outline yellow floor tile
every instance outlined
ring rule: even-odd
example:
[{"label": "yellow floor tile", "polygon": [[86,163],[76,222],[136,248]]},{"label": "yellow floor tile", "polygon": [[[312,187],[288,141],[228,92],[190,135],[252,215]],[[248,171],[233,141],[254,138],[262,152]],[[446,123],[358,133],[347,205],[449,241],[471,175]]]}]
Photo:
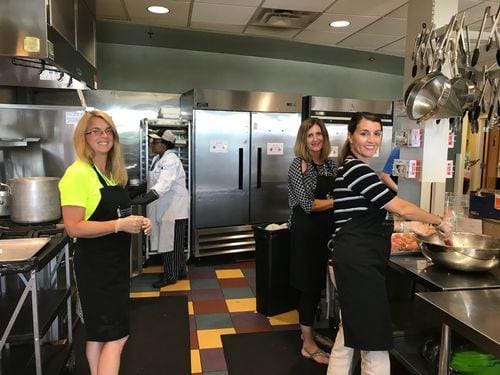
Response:
[{"label": "yellow floor tile", "polygon": [[134,292],[130,293],[130,298],[136,298],[153,297],[159,297],[160,295],[159,291],[149,291],[147,292]]},{"label": "yellow floor tile", "polygon": [[218,279],[238,278],[243,278],[244,276],[241,270],[239,269],[225,269],[223,270],[215,270],[216,275]]},{"label": "yellow floor tile", "polygon": [[197,330],[198,341],[198,345],[199,349],[222,348],[221,335],[228,334],[235,334],[236,332],[234,328],[227,328],[223,329],[201,330]]},{"label": "yellow floor tile", "polygon": [[225,301],[229,312],[242,312],[255,311],[256,309],[256,298],[242,298],[238,299],[228,299]]},{"label": "yellow floor tile", "polygon": [[299,318],[297,310],[293,310],[288,312],[274,316],[268,318],[271,325],[275,326],[277,325],[281,325],[298,324],[299,322]]},{"label": "yellow floor tile", "polygon": [[194,315],[194,309],[193,302],[189,301],[188,304],[188,311],[189,315]]},{"label": "yellow floor tile", "polygon": [[191,290],[190,287],[190,281],[188,280],[178,280],[177,283],[163,287],[159,290],[162,292],[185,291],[187,291]]},{"label": "yellow floor tile", "polygon": [[142,272],[145,273],[149,274],[152,273],[162,273],[163,271],[163,266],[159,265],[153,265],[155,266],[150,266],[146,268],[143,268]]},{"label": "yellow floor tile", "polygon": [[191,372],[192,374],[197,373],[202,373],[202,369],[201,362],[200,354],[199,350],[195,349],[194,349],[190,351],[191,353]]}]

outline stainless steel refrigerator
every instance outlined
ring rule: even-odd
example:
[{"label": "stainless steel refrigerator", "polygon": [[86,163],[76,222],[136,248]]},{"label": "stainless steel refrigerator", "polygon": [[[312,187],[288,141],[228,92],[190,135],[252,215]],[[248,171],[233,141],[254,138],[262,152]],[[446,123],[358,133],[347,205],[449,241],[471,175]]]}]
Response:
[{"label": "stainless steel refrigerator", "polygon": [[285,222],[289,216],[287,188],[287,171],[294,156],[293,148],[297,131],[300,124],[301,96],[293,94],[216,90],[193,90],[180,96],[182,117],[191,121],[192,151],[191,157],[192,177],[192,253],[197,257],[254,250],[252,225]]},{"label": "stainless steel refrigerator", "polygon": [[354,112],[369,112],[377,114],[381,117],[383,126],[383,140],[378,152],[372,160],[371,166],[377,173],[381,172],[391,151],[393,127],[393,103],[390,101],[372,101],[352,99],[326,97],[308,96],[303,98],[303,105],[302,118],[315,117],[323,119],[327,128],[332,148],[331,156],[336,160],[348,133],[347,126],[349,120]]}]

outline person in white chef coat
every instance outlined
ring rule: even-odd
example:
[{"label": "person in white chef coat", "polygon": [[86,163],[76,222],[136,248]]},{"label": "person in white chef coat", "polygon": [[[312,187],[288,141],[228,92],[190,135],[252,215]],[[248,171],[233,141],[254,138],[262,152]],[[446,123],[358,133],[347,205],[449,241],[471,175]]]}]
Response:
[{"label": "person in white chef coat", "polygon": [[186,186],[186,176],[182,163],[174,151],[176,135],[168,129],[161,129],[155,134],[149,134],[152,153],[156,154],[152,161],[148,179],[148,192],[132,200],[132,204],[147,204],[147,215],[152,223],[152,230],[150,240],[151,250],[160,252],[163,257],[163,273],[157,282],[153,283],[153,287],[157,288],[176,283],[178,279],[186,277],[186,267],[184,253],[184,241],[189,212],[189,195]]}]

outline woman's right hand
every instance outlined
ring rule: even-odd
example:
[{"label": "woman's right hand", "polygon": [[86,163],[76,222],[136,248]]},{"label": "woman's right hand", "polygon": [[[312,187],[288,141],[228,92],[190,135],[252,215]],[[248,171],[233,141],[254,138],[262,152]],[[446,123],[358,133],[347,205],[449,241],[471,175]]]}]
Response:
[{"label": "woman's right hand", "polygon": [[134,234],[139,233],[142,229],[144,217],[137,215],[131,215],[126,217],[117,219],[115,226],[115,233],[121,231]]},{"label": "woman's right hand", "polygon": [[446,209],[445,210],[445,214],[440,224],[436,226],[436,228],[438,235],[445,243],[451,241],[452,235],[453,223],[456,219],[453,210],[452,210],[448,208]]}]

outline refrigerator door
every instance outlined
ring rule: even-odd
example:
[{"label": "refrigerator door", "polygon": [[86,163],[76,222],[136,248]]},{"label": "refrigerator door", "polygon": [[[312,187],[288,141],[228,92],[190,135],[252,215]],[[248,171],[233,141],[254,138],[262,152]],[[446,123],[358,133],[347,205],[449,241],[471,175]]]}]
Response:
[{"label": "refrigerator door", "polygon": [[325,124],[328,131],[331,147],[331,151],[330,155],[337,164],[338,166],[338,157],[341,151],[343,145],[347,137],[348,132],[348,128],[347,124]]},{"label": "refrigerator door", "polygon": [[250,223],[281,223],[287,221],[289,217],[287,178],[289,167],[294,157],[293,149],[298,129],[301,121],[299,113],[272,113],[252,112],[252,130],[251,181]]},{"label": "refrigerator door", "polygon": [[196,228],[201,228],[247,224],[249,220],[249,156],[250,112],[217,111],[207,110],[195,110],[194,115],[194,185],[194,210]]}]

